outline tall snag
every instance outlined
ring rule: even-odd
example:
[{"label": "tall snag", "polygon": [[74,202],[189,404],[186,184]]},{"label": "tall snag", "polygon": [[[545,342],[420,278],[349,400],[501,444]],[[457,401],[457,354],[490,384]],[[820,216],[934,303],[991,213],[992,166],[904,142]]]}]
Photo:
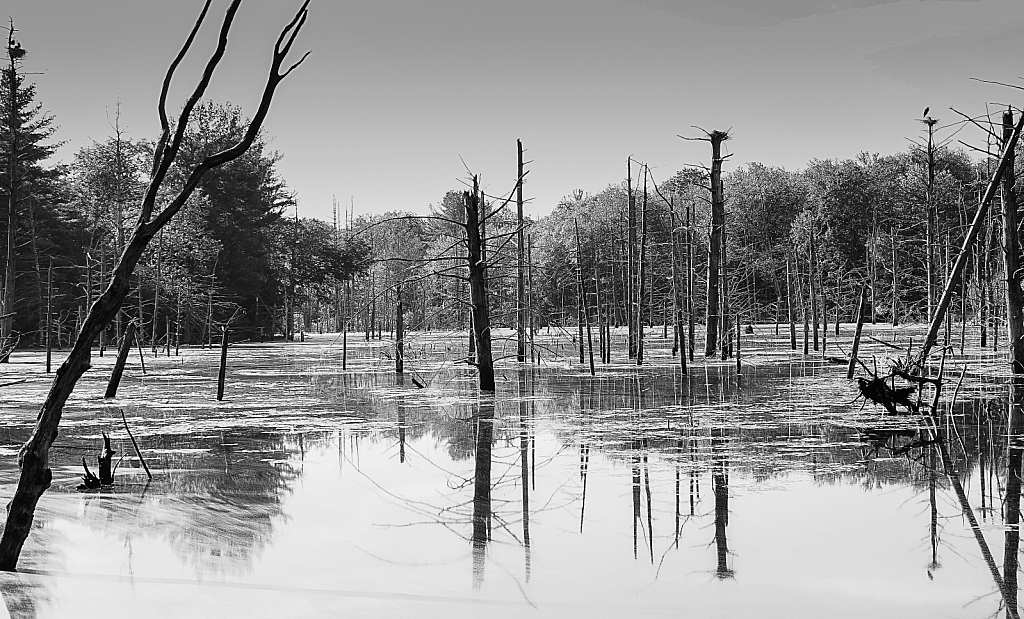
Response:
[{"label": "tall snag", "polygon": [[466,214],[465,228],[467,240],[470,298],[472,310],[472,334],[476,349],[475,363],[479,372],[479,387],[481,391],[495,391],[495,381],[491,345],[489,312],[486,287],[486,268],[482,253],[483,240],[481,234],[478,186],[478,179],[474,176],[473,181],[474,187],[472,193],[464,191],[464,199]]},{"label": "tall snag", "polygon": [[130,290],[131,275],[152,239],[185,204],[207,171],[236,159],[247,151],[259,133],[278,84],[308,56],[308,52],[282,72],[283,63],[306,20],[309,0],[305,1],[291,21],[284,27],[275,44],[270,71],[258,109],[243,136],[236,144],[199,162],[187,175],[184,185],[163,210],[155,212],[157,197],[180,149],[191,113],[203,96],[227,46],[227,36],[241,0],[233,0],[228,8],[220,30],[217,46],[207,63],[199,82],[185,104],[172,130],[166,110],[166,98],[174,72],[190,48],[210,6],[211,0],[207,0],[186,41],[164,77],[158,107],[162,131],[155,148],[150,184],[144,196],[139,217],[131,237],[111,274],[109,286],[91,307],[69,356],[59,369],[39,413],[34,431],[19,453],[20,476],[18,486],[10,503],[0,546],[0,570],[11,571],[16,569],[21,550],[31,528],[36,504],[51,482],[52,473],[48,465],[49,450],[56,438],[64,406],[79,378],[90,368],[90,351],[92,343],[117,314]]},{"label": "tall snag", "polygon": [[730,138],[728,132],[714,130],[705,134],[705,138],[685,138],[710,142],[712,149],[712,160],[710,174],[711,214],[711,228],[709,237],[706,318],[706,332],[705,355],[710,357],[715,353],[719,337],[719,319],[720,275],[723,246],[725,217],[724,208],[724,193],[721,177],[723,160],[729,156],[722,157],[721,144]]},{"label": "tall snag", "polygon": [[[1001,197],[1003,224],[1003,261],[1006,284],[1005,290],[1011,366],[1015,378],[1012,399],[1013,404],[1022,404],[1021,385],[1016,377],[1024,373],[1024,293],[1021,288],[1021,250],[1018,235],[1017,201],[1016,196],[1015,154],[1012,150],[1007,153],[1008,162],[1002,177]],[[1013,133],[1013,118],[1012,111],[1005,111],[1002,117],[1003,143],[1009,142]]]},{"label": "tall snag", "polygon": [[517,302],[516,306],[517,342],[517,362],[522,363],[526,361],[526,298],[525,255],[525,234],[523,217],[523,184],[524,170],[522,141],[517,139],[518,167],[518,179],[516,187],[517,222]]},{"label": "tall snag", "polygon": [[626,294],[628,341],[628,357],[631,359],[635,358],[637,349],[636,330],[637,318],[635,293],[636,247],[637,241],[636,202],[632,184],[631,156],[627,160],[627,222],[628,228],[626,269],[627,273],[625,284]]}]

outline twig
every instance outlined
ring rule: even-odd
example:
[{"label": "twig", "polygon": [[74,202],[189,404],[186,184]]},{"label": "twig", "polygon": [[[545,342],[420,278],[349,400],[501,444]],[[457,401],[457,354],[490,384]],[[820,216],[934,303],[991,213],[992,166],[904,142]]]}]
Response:
[{"label": "twig", "polygon": [[889,348],[902,351],[904,349],[901,347],[884,341],[876,338],[872,336],[868,335],[867,338],[875,342],[883,345]]},{"label": "twig", "polygon": [[130,430],[126,420],[125,414],[123,409],[119,409],[122,417],[122,421],[141,463],[147,474],[149,479],[152,480],[152,475],[146,462],[143,457],[135,439]]}]

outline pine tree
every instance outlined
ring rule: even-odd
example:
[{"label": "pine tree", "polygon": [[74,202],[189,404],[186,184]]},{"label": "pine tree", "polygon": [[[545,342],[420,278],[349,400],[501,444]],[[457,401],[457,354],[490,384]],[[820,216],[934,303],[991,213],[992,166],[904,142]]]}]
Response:
[{"label": "pine tree", "polygon": [[21,68],[27,52],[14,37],[15,29],[12,21],[10,25],[7,51],[8,62],[0,74],[0,108],[2,115],[0,123],[0,192],[6,203],[6,217],[0,225],[4,240],[2,260],[3,274],[0,290],[0,362],[6,362],[18,336],[14,329],[14,320],[17,308],[16,283],[19,260],[32,244],[21,239],[30,233],[30,220],[23,216],[34,194],[33,187],[47,180],[53,173],[43,168],[42,163],[52,155],[59,144],[47,142],[53,135],[56,129],[53,116],[43,113],[41,104],[36,102],[35,86],[25,82],[25,74]]}]

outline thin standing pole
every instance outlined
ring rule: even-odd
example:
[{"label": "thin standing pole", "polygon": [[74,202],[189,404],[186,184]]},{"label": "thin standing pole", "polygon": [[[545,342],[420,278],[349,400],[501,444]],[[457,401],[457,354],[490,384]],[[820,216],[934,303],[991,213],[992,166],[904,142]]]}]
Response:
[{"label": "thin standing pole", "polygon": [[223,400],[226,373],[226,369],[228,346],[228,330],[227,325],[223,325],[221,331],[222,331],[221,352],[218,378],[217,399],[219,401]]},{"label": "thin standing pole", "polygon": [[866,298],[867,286],[865,283],[861,288],[857,313],[857,320],[854,338],[852,346],[850,362],[848,367],[847,378],[849,380],[853,378],[857,362],[859,347],[864,320],[864,306]]},{"label": "thin standing pole", "polygon": [[[596,375],[594,360],[592,334],[587,299],[587,295],[582,274],[581,253],[581,243],[578,224],[578,220],[574,219],[574,225],[576,241],[576,248],[577,276],[579,292],[579,310],[582,320],[580,324],[581,328],[584,322],[586,326],[586,333],[589,352],[589,359],[590,371],[592,376]],[[581,364],[583,361],[583,351],[582,330],[581,333],[580,349],[581,355]]]},{"label": "thin standing pole", "polygon": [[46,336],[45,340],[46,348],[46,374],[51,373],[52,341],[52,274],[53,268],[52,259],[49,262],[47,280],[47,295],[46,318]]}]

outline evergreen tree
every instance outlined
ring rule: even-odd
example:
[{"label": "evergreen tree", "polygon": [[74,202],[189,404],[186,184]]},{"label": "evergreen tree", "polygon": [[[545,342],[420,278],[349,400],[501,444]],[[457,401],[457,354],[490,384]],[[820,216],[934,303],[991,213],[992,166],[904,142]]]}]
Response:
[{"label": "evergreen tree", "polygon": [[56,172],[43,167],[42,163],[51,156],[60,144],[48,142],[56,130],[53,116],[43,113],[41,104],[35,101],[36,95],[34,84],[26,83],[22,65],[27,52],[14,37],[15,29],[12,22],[10,27],[7,50],[8,62],[0,74],[0,165],[0,193],[5,200],[6,216],[0,224],[3,240],[3,253],[0,259],[4,274],[0,282],[0,362],[5,362],[18,337],[15,320],[25,295],[19,292],[17,282],[19,272],[24,270],[23,262],[30,258],[25,253],[35,251],[33,257],[38,264],[38,250],[32,230],[34,221],[31,209],[44,206],[39,200],[51,192],[44,186],[52,180]]}]

